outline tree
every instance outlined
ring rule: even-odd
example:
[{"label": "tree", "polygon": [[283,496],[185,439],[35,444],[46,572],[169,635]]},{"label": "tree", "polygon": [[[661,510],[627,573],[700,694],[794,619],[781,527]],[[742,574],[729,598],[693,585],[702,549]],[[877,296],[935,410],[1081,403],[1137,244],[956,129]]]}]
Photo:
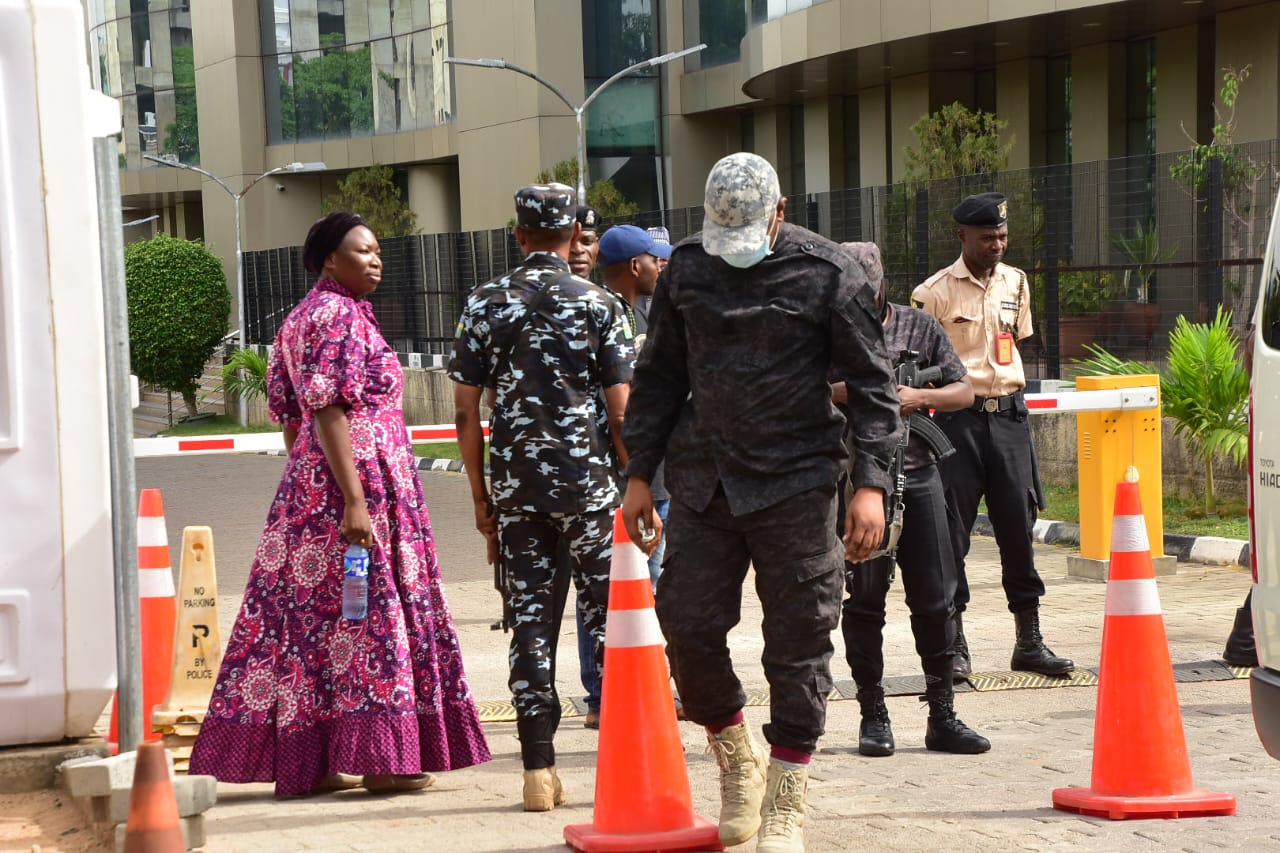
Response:
[{"label": "tree", "polygon": [[922,117],[910,127],[917,140],[917,146],[904,149],[904,156],[907,166],[906,180],[916,181],[972,175],[991,175],[1005,168],[1015,140],[1011,134],[1007,143],[1001,143],[1000,136],[1008,124],[991,113],[970,110],[959,102],[954,102],[931,114]]},{"label": "tree", "polygon": [[125,262],[131,367],[140,380],[182,394],[189,416],[197,414],[196,390],[205,366],[227,332],[231,300],[220,260],[200,243],[175,239],[162,233],[150,240],[132,243],[125,250]]},{"label": "tree", "polygon": [[173,74],[175,95],[175,121],[165,126],[162,152],[176,156],[180,161],[191,164],[199,164],[199,139],[193,51],[192,47],[174,47],[172,53]]},{"label": "tree", "polygon": [[[1221,105],[1213,104],[1216,122],[1209,143],[1198,143],[1182,126],[1183,133],[1194,146],[1191,151],[1182,155],[1170,166],[1169,173],[1192,199],[1202,202],[1208,189],[1210,163],[1216,159],[1221,163],[1223,211],[1229,243],[1226,252],[1228,257],[1260,257],[1266,236],[1259,219],[1251,214],[1260,206],[1270,205],[1275,182],[1280,180],[1280,173],[1272,174],[1265,189],[1260,183],[1265,170],[1242,147],[1234,142],[1236,109],[1241,88],[1251,74],[1251,64],[1242,68],[1228,67],[1223,69],[1222,85],[1219,95]],[[1230,291],[1238,296],[1243,285],[1228,271]]]},{"label": "tree", "polygon": [[338,184],[338,192],[325,197],[322,203],[322,210],[325,214],[345,210],[359,214],[379,238],[417,234],[416,215],[402,197],[395,183],[392,168],[375,163],[371,166],[353,171]]},{"label": "tree", "polygon": [[[639,213],[639,206],[626,198],[611,180],[605,179],[590,182],[586,189],[586,203],[593,208],[606,220],[624,219]],[[576,157],[556,163],[551,169],[540,172],[535,180],[539,183],[557,182],[576,188],[578,177],[578,162]]]},{"label": "tree", "polygon": [[1105,375],[1155,373],[1160,376],[1162,413],[1175,419],[1175,434],[1184,438],[1193,454],[1204,462],[1205,480],[1205,514],[1216,517],[1216,501],[1213,462],[1219,458],[1230,458],[1239,466],[1247,458],[1249,379],[1239,354],[1239,339],[1231,327],[1231,314],[1220,307],[1212,323],[1190,323],[1182,314],[1177,317],[1175,329],[1170,333],[1170,348],[1167,368],[1161,371],[1141,362],[1121,360],[1100,346],[1088,345],[1092,358],[1077,361],[1087,372]]},{"label": "tree", "polygon": [[971,110],[957,101],[931,114],[924,115],[911,126],[917,142],[903,151],[907,166],[904,180],[897,183],[886,202],[885,217],[887,232],[902,235],[898,249],[885,251],[886,271],[919,274],[916,268],[917,248],[923,238],[916,231],[917,204],[927,197],[928,211],[928,268],[936,269],[953,261],[957,253],[956,227],[950,213],[954,205],[967,194],[998,189],[1010,198],[1010,244],[1016,252],[1032,253],[1041,242],[1044,219],[1043,208],[1035,199],[1029,174],[1016,172],[997,176],[1005,167],[1016,140],[1011,136],[1003,143],[999,136],[1008,124],[991,113]]}]

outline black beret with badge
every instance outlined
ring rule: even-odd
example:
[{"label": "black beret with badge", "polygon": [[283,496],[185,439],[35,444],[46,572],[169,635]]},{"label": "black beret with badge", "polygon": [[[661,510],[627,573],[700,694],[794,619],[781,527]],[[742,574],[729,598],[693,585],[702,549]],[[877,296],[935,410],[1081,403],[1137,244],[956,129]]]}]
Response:
[{"label": "black beret with badge", "polygon": [[585,205],[577,206],[576,219],[584,231],[597,231],[601,221],[599,213],[592,207]]},{"label": "black beret with badge", "polygon": [[993,228],[1005,225],[1008,219],[1008,200],[1004,194],[991,192],[967,196],[953,209],[952,214],[956,223],[967,226]]}]

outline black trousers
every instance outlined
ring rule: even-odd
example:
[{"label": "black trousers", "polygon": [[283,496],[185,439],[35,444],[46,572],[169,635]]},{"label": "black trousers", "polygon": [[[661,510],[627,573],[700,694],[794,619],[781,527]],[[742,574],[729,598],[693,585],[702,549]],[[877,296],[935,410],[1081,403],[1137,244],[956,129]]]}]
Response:
[{"label": "black trousers", "polygon": [[718,491],[704,511],[694,511],[673,495],[666,529],[667,547],[655,608],[665,637],[671,669],[687,716],[702,726],[725,722],[741,710],[747,699],[733,666],[726,634],[740,622],[742,587],[749,567],[754,567],[756,591],[763,609],[763,667],[770,686],[771,720],[763,729],[768,743],[812,754],[824,730],[827,697],[833,686],[829,666],[833,648],[830,635],[839,622],[843,562],[835,535],[835,485],[800,493],[763,510],[738,516],[732,515],[723,491]]},{"label": "black trousers", "polygon": [[577,601],[584,625],[593,638],[597,678],[602,671],[613,530],[613,510],[576,514],[522,513],[499,510],[498,523],[500,548],[507,567],[507,598],[514,615],[511,640],[509,684],[515,705],[524,769],[535,769],[555,764],[553,739],[562,713],[555,682],[557,646],[570,579],[576,588],[586,593]]},{"label": "black trousers", "polygon": [[938,421],[957,451],[938,465],[944,486],[951,537],[957,568],[956,610],[963,613],[971,597],[964,564],[970,547],[970,537],[980,499],[984,498],[1001,558],[1002,582],[1010,611],[1015,613],[1035,607],[1046,589],[1035,568],[1032,531],[1037,515],[1029,434],[1023,418],[1012,411],[989,413],[966,410],[938,415]]},{"label": "black trousers", "polygon": [[[942,482],[935,465],[907,472],[903,517],[903,528],[896,557],[901,573],[916,649],[927,677],[932,674],[949,693],[951,689],[952,643],[954,638],[953,603],[957,581]],[[883,675],[883,628],[887,619],[885,609],[893,558],[883,557],[866,563],[846,564],[846,588],[848,595],[843,604],[842,627],[848,664],[860,690],[880,685]]]}]

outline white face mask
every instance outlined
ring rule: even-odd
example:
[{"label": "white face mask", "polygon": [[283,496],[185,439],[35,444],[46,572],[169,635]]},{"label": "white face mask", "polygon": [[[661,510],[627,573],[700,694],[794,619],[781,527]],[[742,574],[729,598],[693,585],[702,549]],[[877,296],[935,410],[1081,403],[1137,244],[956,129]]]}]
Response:
[{"label": "white face mask", "polygon": [[772,246],[776,239],[776,234],[771,234],[773,226],[773,219],[771,216],[770,225],[766,232],[764,242],[758,247],[750,252],[721,254],[721,258],[727,263],[736,268],[745,269],[755,266],[772,253]]}]

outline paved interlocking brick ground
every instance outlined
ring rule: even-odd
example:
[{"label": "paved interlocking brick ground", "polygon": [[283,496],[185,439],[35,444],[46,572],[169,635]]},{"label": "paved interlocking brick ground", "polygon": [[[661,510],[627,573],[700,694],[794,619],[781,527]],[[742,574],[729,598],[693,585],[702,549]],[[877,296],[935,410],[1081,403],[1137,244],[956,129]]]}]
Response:
[{"label": "paved interlocking brick ground", "polygon": [[[827,733],[812,768],[806,841],[811,853],[857,849],[896,851],[1184,851],[1280,849],[1280,764],[1263,753],[1253,730],[1246,679],[1180,682],[1178,688],[1195,782],[1199,787],[1235,793],[1240,807],[1235,817],[1115,822],[1054,811],[1050,797],[1054,787],[1089,784],[1096,688],[1068,687],[960,693],[956,705],[962,719],[993,740],[992,752],[979,756],[953,756],[924,751],[925,709],[914,695],[888,699],[899,747],[895,757],[871,759],[856,755],[857,704],[847,699],[830,703]],[[208,851],[384,851],[445,849],[456,852],[561,850],[564,825],[590,821],[597,735],[566,716],[557,739],[560,769],[572,800],[551,813],[527,814],[520,811],[520,767],[513,723],[487,725],[494,761],[480,767],[441,776],[434,787],[420,794],[378,797],[355,791],[307,800],[275,801],[268,785],[220,786],[218,803],[207,815]],[[282,462],[268,457],[225,457],[219,462],[140,460],[140,485],[179,489],[196,477],[203,495],[165,493],[171,545],[185,524],[212,524],[218,549],[224,637],[235,614],[246,568]],[[506,701],[506,644],[509,638],[490,630],[498,606],[472,524],[466,479],[455,473],[422,472],[448,589],[474,691],[480,700]],[[1183,663],[1216,659],[1248,586],[1248,575],[1237,569],[1181,564],[1179,574],[1158,580],[1172,660]],[[1066,577],[1066,549],[1040,545],[1036,551],[1048,588],[1042,619],[1047,642],[1082,666],[1098,666],[1105,585]],[[965,623],[978,673],[1006,673],[1013,640],[1013,620],[1005,606],[994,542],[978,537],[970,561],[973,601]],[[719,808],[715,766],[697,726],[681,724],[696,810],[714,820]],[[759,609],[748,584],[741,623],[733,635],[733,656],[750,691],[767,690],[760,667]],[[886,639],[887,675],[908,677],[918,671],[899,582],[893,590]],[[562,634],[558,682],[567,698],[580,696],[572,620]],[[832,672],[838,680],[849,678],[838,634]],[[757,727],[767,719],[767,708],[752,706],[747,717]]]}]

